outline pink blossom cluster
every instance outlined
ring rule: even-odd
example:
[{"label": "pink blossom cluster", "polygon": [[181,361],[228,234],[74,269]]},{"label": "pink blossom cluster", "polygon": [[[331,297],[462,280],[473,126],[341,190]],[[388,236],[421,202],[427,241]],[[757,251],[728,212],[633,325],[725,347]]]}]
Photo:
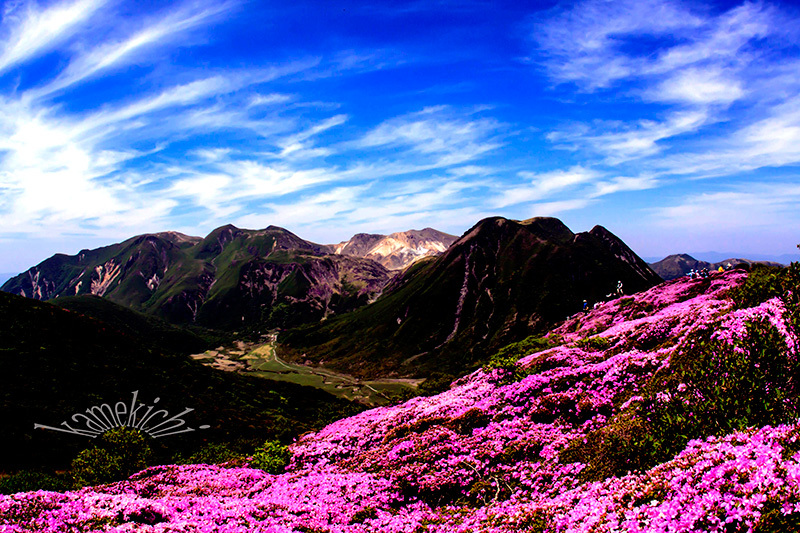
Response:
[{"label": "pink blossom cluster", "polygon": [[743,334],[746,321],[758,316],[770,321],[787,340],[787,350],[796,350],[797,340],[786,323],[783,302],[773,299],[756,308],[734,311],[725,293],[744,279],[745,273],[733,271],[706,279],[670,281],[643,293],[607,302],[588,314],[575,316],[551,332],[550,339],[560,339],[559,346],[521,358],[518,364],[531,373],[517,382],[500,379],[503,370],[478,371],[455,382],[449,390],[435,396],[414,398],[400,405],[378,408],[338,421],[292,445],[292,460],[285,474],[271,475],[255,469],[201,465],[152,467],[125,481],[61,494],[42,491],[0,497],[0,532],[129,531],[176,532],[321,532],[340,533],[393,532],[637,531],[724,531],[729,524],[750,532],[765,513],[800,514],[800,426],[796,423],[775,427],[755,428],[723,437],[692,441],[674,458],[649,470],[589,483],[580,475],[587,465],[561,459],[562,452],[577,439],[583,439],[640,400],[645,385],[657,370],[668,368],[671,356],[695,330],[709,328],[723,338]]}]

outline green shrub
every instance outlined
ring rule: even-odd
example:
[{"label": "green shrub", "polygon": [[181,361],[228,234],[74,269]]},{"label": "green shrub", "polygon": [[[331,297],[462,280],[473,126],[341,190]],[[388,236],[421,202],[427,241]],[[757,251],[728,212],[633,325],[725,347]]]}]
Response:
[{"label": "green shrub", "polygon": [[538,369],[535,365],[528,368],[519,368],[517,364],[518,360],[522,357],[548,349],[554,346],[558,345],[558,339],[550,339],[542,337],[530,336],[523,340],[510,344],[501,349],[491,357],[483,366],[483,371],[488,372],[497,369],[503,370],[505,379],[512,381],[518,381],[529,375],[538,371]]},{"label": "green shrub", "polygon": [[668,371],[653,378],[645,391],[644,398],[628,410],[616,416],[607,427],[596,430],[583,439],[577,439],[561,453],[561,462],[582,462],[588,464],[581,477],[588,480],[597,480],[635,470],[643,470],[670,459],[686,446],[688,440],[714,435],[719,436],[754,426],[775,425],[795,419],[800,413],[800,364],[788,353],[783,336],[767,320],[756,320],[747,324],[747,336],[730,344],[712,337],[712,331],[700,332],[688,339],[672,358]]},{"label": "green shrub", "polygon": [[731,290],[729,295],[734,302],[737,308],[745,308],[758,305],[762,302],[774,297],[781,297],[789,312],[791,321],[796,331],[800,329],[800,262],[793,262],[788,267],[778,268],[761,265],[755,265],[744,282],[738,287]]},{"label": "green shrub", "polygon": [[599,337],[601,336],[596,336],[587,337],[579,340],[574,343],[579,347],[595,351],[599,350],[603,350],[609,347],[611,343],[610,339],[606,337]]},{"label": "green shrub", "polygon": [[71,464],[70,474],[73,488],[77,489],[86,486],[107,483],[118,480],[123,478],[122,471],[117,456],[102,448],[97,447],[93,447],[81,451]]},{"label": "green shrub", "polygon": [[[798,363],[790,357],[782,335],[766,319],[748,323],[746,338],[734,342],[733,346],[712,338],[709,331],[695,335],[688,347],[680,351],[674,356],[670,366],[672,375],[665,379],[656,381],[652,390],[641,404],[639,416],[650,421],[642,453],[650,455],[652,464],[671,458],[691,439],[712,435],[723,435],[752,426],[776,425],[794,419],[799,412]],[[661,393],[655,391],[665,386]]]},{"label": "green shrub", "polygon": [[244,459],[244,455],[232,449],[228,443],[208,443],[187,457],[180,457],[176,459],[176,463],[181,464],[220,464],[230,462],[237,463]]},{"label": "green shrub", "polygon": [[250,463],[250,467],[261,469],[272,474],[278,474],[283,473],[291,458],[291,455],[287,446],[282,446],[278,440],[269,440],[256,450]]},{"label": "green shrub", "polygon": [[153,458],[153,453],[145,436],[138,430],[126,427],[119,427],[108,431],[101,436],[97,445],[81,451],[71,464],[70,476],[74,488],[121,480],[150,465]]},{"label": "green shrub", "polygon": [[786,269],[756,264],[752,269],[743,283],[730,291],[730,297],[734,301],[737,308],[746,308],[756,306],[762,302],[774,297],[783,295],[786,289],[785,284],[787,277],[785,271]]},{"label": "green shrub", "polygon": [[19,492],[26,492],[42,490],[61,492],[69,489],[69,483],[62,477],[55,475],[37,471],[31,471],[23,470],[0,480],[0,494],[11,494]]},{"label": "green shrub", "polygon": [[625,297],[627,298],[623,298],[618,301],[618,306],[621,310],[622,309],[631,305],[635,303],[635,298],[629,297]]}]

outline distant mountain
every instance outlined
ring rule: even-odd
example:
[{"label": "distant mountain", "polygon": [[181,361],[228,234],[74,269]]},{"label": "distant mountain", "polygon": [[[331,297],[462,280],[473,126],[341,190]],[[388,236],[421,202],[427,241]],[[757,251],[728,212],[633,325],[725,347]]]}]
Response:
[{"label": "distant mountain", "polygon": [[787,265],[793,261],[800,261],[800,254],[796,253],[778,254],[748,253],[739,251],[725,252],[705,251],[707,252],[688,252],[691,256],[708,262],[717,263],[732,258],[746,257],[752,261],[781,263],[779,264]]},{"label": "distant mountain", "polygon": [[376,261],[390,270],[402,270],[419,260],[430,256],[439,255],[449,248],[458,238],[431,228],[426,228],[422,230],[412,230],[385,235],[375,234],[357,234],[347,241],[332,246],[334,253],[367,258]]},{"label": "distant mountain", "polygon": [[[346,410],[349,405],[319,390],[211,369],[160,346],[158,342],[166,337],[176,340],[175,329],[145,318],[118,328],[106,322],[47,303],[0,292],[0,432],[3,452],[0,456],[0,471],[36,467],[64,467],[75,454],[93,442],[87,437],[34,428],[34,423],[57,427],[64,421],[80,424],[80,419],[71,416],[101,403],[131,402],[132,392],[139,390],[138,401],[150,405],[160,397],[159,407],[175,415],[187,407],[196,410],[185,417],[186,425],[197,431],[159,439],[168,451],[198,448],[205,441],[276,437],[287,438],[318,426],[333,412]],[[133,318],[131,312],[106,301],[91,298],[82,302],[71,300],[69,307],[104,307],[102,315]],[[208,429],[200,430],[198,425],[210,425]]]},{"label": "distant mountain", "polygon": [[604,228],[597,226],[588,232],[575,234],[556,218],[536,218],[521,222],[499,218],[483,219],[453,244],[443,255],[419,261],[392,281],[375,303],[319,324],[302,327],[281,336],[281,353],[288,357],[319,362],[363,375],[381,374],[420,375],[436,370],[458,373],[482,360],[494,349],[534,333],[580,310],[583,299],[593,302],[603,299],[622,281],[624,291],[630,293],[648,288],[662,280],[620,240]]},{"label": "distant mountain", "polygon": [[0,273],[0,286],[13,277],[17,275],[17,273]]},{"label": "distant mountain", "polygon": [[698,271],[702,269],[717,270],[721,267],[726,269],[730,266],[743,265],[751,265],[756,263],[779,267],[783,265],[779,263],[767,261],[756,261],[748,259],[730,257],[715,263],[697,260],[689,254],[674,254],[649,265],[659,276],[666,280],[674,279],[686,275],[692,270]]},{"label": "distant mountain", "polygon": [[174,232],[141,235],[117,244],[94,250],[84,250],[73,256],[58,254],[8,281],[0,288],[4,291],[41,300],[92,293],[141,312],[161,317],[173,323],[191,323],[232,330],[251,327],[291,326],[308,321],[317,321],[333,313],[354,309],[378,295],[391,276],[387,269],[371,260],[328,253],[328,247],[303,240],[287,230],[273,226],[260,230],[245,230],[229,225],[216,229],[203,239]]}]

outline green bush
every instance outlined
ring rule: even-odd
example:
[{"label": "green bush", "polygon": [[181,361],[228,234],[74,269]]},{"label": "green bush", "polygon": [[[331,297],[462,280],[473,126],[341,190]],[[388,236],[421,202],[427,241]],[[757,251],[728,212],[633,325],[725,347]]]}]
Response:
[{"label": "green bush", "polygon": [[610,338],[597,336],[596,335],[581,339],[575,342],[578,347],[595,351],[599,350],[603,350],[609,347],[611,343]]},{"label": "green bush", "polygon": [[208,443],[187,457],[179,457],[174,461],[179,464],[220,464],[230,462],[236,463],[243,462],[244,455],[231,448],[230,444],[224,443]]},{"label": "green bush", "polygon": [[59,476],[37,471],[31,471],[23,470],[0,480],[0,494],[11,494],[19,492],[26,492],[42,490],[61,492],[69,489],[69,483]]},{"label": "green bush", "polygon": [[785,283],[787,281],[786,269],[756,264],[749,273],[745,281],[737,287],[731,290],[730,297],[734,301],[737,308],[746,308],[756,306],[762,302],[777,296],[783,296],[786,290]]},{"label": "green bush", "polygon": [[765,320],[748,322],[746,338],[734,342],[733,346],[712,338],[710,332],[699,333],[691,341],[691,345],[674,356],[670,369],[673,374],[660,383],[667,386],[661,393],[654,392],[660,388],[658,381],[640,406],[640,416],[650,421],[643,452],[650,456],[652,464],[668,459],[685,446],[688,440],[711,435],[723,435],[749,427],[780,424],[795,418],[800,412],[798,380],[800,368],[794,358],[790,357],[783,338],[774,326]]},{"label": "green bush", "polygon": [[767,320],[756,320],[747,324],[747,336],[730,344],[712,337],[712,331],[700,332],[689,338],[672,358],[669,370],[653,378],[645,391],[644,398],[630,409],[616,416],[609,425],[571,443],[561,455],[562,462],[582,462],[588,465],[582,474],[584,479],[597,480],[635,470],[644,470],[674,457],[690,440],[714,435],[719,436],[754,426],[775,425],[795,419],[800,413],[800,364],[788,353],[783,336]]},{"label": "green bush", "polygon": [[110,482],[124,479],[150,465],[153,458],[153,453],[145,436],[138,430],[126,427],[118,427],[106,432],[101,436],[97,445],[81,451],[71,464],[70,475],[74,488]]},{"label": "green bush", "polygon": [[774,297],[781,297],[790,313],[790,317],[795,328],[800,330],[800,262],[793,262],[788,267],[778,268],[761,265],[754,265],[746,280],[739,286],[731,290],[729,295],[734,302],[737,308],[745,308],[758,305],[762,302]]},{"label": "green bush", "polygon": [[548,349],[558,344],[558,340],[535,336],[530,336],[523,340],[510,344],[501,349],[491,357],[483,366],[483,371],[488,372],[497,369],[504,370],[505,379],[512,381],[518,381],[529,375],[538,371],[536,367],[522,369],[517,366],[517,362],[522,357]]},{"label": "green bush", "polygon": [[107,483],[118,480],[123,478],[122,471],[117,456],[112,454],[103,448],[93,447],[81,451],[71,464],[70,474],[73,488],[77,489],[86,486]]},{"label": "green bush", "polygon": [[291,455],[287,446],[282,446],[278,440],[269,440],[256,450],[250,463],[250,467],[261,469],[272,474],[278,474],[283,473],[291,458]]}]

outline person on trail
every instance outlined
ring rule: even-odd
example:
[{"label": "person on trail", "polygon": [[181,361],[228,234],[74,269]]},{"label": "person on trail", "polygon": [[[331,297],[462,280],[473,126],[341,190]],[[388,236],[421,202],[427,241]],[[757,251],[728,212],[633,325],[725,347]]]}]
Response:
[{"label": "person on trail", "polygon": [[582,306],[582,310],[584,313],[584,314],[588,313],[588,310],[589,306],[587,300],[584,299],[583,302]]},{"label": "person on trail", "polygon": [[617,295],[622,296],[623,294],[623,284],[621,280],[619,281],[618,281],[616,290],[617,294]]}]

